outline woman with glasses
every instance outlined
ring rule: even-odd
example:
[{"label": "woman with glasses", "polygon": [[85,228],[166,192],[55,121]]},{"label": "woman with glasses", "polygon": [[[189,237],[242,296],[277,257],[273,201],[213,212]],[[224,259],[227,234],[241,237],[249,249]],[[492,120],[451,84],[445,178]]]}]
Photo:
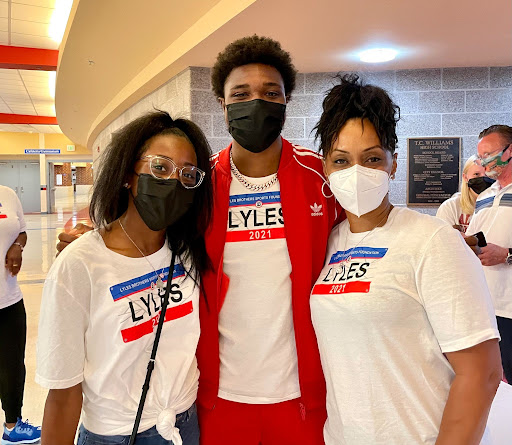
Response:
[{"label": "woman with glasses", "polygon": [[[185,119],[173,120],[166,112],[155,112],[135,120],[113,135],[95,183],[89,213],[97,229],[83,235],[60,255],[52,266],[44,286],[39,327],[37,382],[50,389],[46,402],[43,423],[42,444],[73,444],[79,419],[82,414],[78,445],[128,444],[137,411],[167,282],[172,277],[169,299],[153,371],[136,440],[136,445],[198,445],[199,435],[195,404],[199,376],[195,354],[200,331],[198,314],[199,292],[199,275],[208,265],[203,236],[210,219],[212,192],[209,163],[210,149],[205,137],[196,125]],[[174,269],[170,271],[171,253],[177,254]]]}]

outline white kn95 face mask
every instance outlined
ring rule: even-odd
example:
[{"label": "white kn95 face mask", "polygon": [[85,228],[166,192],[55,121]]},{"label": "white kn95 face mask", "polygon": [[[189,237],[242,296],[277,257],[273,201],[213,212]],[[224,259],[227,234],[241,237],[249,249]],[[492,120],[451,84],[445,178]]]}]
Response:
[{"label": "white kn95 face mask", "polygon": [[389,174],[385,171],[369,168],[357,164],[349,168],[333,172],[329,176],[330,187],[332,192],[342,207],[347,211],[359,217],[376,209],[382,202],[389,190]]}]

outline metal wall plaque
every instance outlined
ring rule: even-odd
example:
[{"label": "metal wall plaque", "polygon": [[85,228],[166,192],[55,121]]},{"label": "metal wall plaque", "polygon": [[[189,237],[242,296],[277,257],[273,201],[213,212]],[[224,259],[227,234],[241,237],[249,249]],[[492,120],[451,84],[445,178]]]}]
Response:
[{"label": "metal wall plaque", "polygon": [[407,142],[408,152],[407,193],[407,205],[414,206],[437,206],[458,191],[460,179],[461,137],[430,137],[428,138],[408,138]]}]

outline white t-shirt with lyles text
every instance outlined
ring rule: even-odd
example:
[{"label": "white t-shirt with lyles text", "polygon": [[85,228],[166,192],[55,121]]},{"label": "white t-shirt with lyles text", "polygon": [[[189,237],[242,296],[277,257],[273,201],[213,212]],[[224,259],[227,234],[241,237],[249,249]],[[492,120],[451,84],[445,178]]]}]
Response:
[{"label": "white t-shirt with lyles text", "polygon": [[439,207],[436,213],[436,217],[440,218],[448,223],[453,226],[455,225],[459,225],[463,228],[462,232],[465,233],[468,227],[472,217],[472,214],[463,213],[461,203],[461,193],[457,192],[451,197],[442,203]]},{"label": "white t-shirt with lyles text", "polygon": [[444,354],[465,349],[490,339],[499,338],[492,304],[481,265],[458,232],[439,219],[404,208],[393,208],[385,225],[371,232],[350,233],[348,221],[343,222],[333,230],[329,242],[325,266],[313,289],[311,299],[312,319],[318,341],[322,364],[327,385],[327,406],[328,418],[324,428],[325,445],[435,445],[454,372]]},{"label": "white t-shirt with lyles text", "polygon": [[[129,435],[132,430],[154,340],[154,334],[161,312],[161,298],[164,292],[154,286],[157,277],[151,265],[168,281],[171,252],[166,243],[160,250],[146,258],[130,258],[107,249],[98,231],[92,231],[83,235],[62,252],[50,269],[43,290],[38,336],[36,381],[48,389],[68,388],[82,382],[83,400],[83,424],[88,430],[101,435]],[[156,425],[158,415],[165,409],[174,409],[177,414],[186,411],[196,400],[199,373],[195,355],[200,332],[198,310],[199,288],[185,272],[184,266],[176,260],[167,310],[139,431],[144,431]]]},{"label": "white t-shirt with lyles text", "polygon": [[[219,398],[242,403],[257,404],[278,403],[300,397],[296,349],[293,322],[291,284],[291,265],[285,237],[285,228],[278,182],[263,192],[254,192],[244,187],[234,176],[230,188],[230,201],[227,231],[223,262],[224,273],[229,277],[229,286],[219,317],[220,375]],[[272,176],[260,178],[247,178],[252,184],[265,184]]]}]

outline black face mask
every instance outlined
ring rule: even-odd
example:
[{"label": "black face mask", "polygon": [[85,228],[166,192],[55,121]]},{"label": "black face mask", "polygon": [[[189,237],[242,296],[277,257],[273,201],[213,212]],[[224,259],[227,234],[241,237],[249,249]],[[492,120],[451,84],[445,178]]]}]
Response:
[{"label": "black face mask", "polygon": [[138,174],[137,196],[134,197],[134,203],[142,219],[149,228],[154,231],[158,231],[164,229],[178,221],[190,208],[194,199],[195,190],[191,189],[186,189],[178,179],[170,179],[166,180],[156,178],[148,174]]},{"label": "black face mask", "polygon": [[229,125],[229,131],[233,138],[244,148],[254,153],[260,153],[269,147],[277,138],[281,133],[285,117],[286,105],[278,103],[265,101],[260,99],[256,99],[251,101],[235,103],[227,105],[227,114]]},{"label": "black face mask", "polygon": [[477,177],[473,178],[468,181],[468,187],[474,191],[475,193],[479,194],[481,193],[490,187],[495,181],[495,180],[490,178],[486,176],[480,176],[482,177]]}]

